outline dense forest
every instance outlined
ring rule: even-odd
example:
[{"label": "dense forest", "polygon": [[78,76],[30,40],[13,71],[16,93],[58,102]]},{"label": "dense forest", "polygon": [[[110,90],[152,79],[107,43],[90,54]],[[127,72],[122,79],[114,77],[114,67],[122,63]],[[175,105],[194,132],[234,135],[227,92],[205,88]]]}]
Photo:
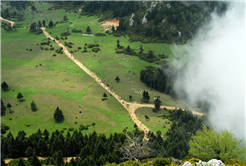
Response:
[{"label": "dense forest", "polygon": [[[197,2],[193,1],[188,2],[174,1],[166,2],[168,1],[123,1],[72,1],[74,2],[66,1],[49,1],[53,6],[49,9],[64,9],[68,11],[74,11],[74,13],[78,12],[78,8],[82,8],[82,12],[81,15],[89,15],[87,16],[95,15],[99,17],[99,21],[104,21],[108,19],[115,18],[120,20],[119,26],[114,33],[118,34],[117,36],[126,34],[130,37],[129,41],[140,41],[144,43],[156,42],[161,43],[171,43],[184,44],[194,36],[200,28],[210,21],[212,12],[215,12],[222,16],[228,6],[226,2],[212,1]],[[31,10],[35,11],[35,7],[32,2],[17,2],[11,1],[10,6],[15,8],[20,11],[12,13],[7,9],[0,11],[3,18],[15,17],[22,21],[24,13],[20,10],[25,10],[27,6],[32,6]]]}]

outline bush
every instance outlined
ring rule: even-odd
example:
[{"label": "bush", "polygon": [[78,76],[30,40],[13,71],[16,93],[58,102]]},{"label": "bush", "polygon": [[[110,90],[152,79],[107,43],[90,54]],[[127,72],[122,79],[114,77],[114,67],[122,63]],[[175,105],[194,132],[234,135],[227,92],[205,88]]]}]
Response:
[{"label": "bush", "polygon": [[28,50],[31,51],[32,51],[32,49]]},{"label": "bush", "polygon": [[87,49],[86,45],[84,48],[85,49]]},{"label": "bush", "polygon": [[9,118],[9,120],[12,120],[12,118]]},{"label": "bush", "polygon": [[77,124],[77,122],[74,123]]},{"label": "bush", "polygon": [[30,124],[27,124],[27,127],[30,127]]},{"label": "bush", "polygon": [[73,53],[75,52],[71,50],[68,52]]},{"label": "bush", "polygon": [[83,50],[83,51],[80,52],[82,53],[87,52],[87,50]]},{"label": "bush", "polygon": [[63,130],[64,130],[68,129],[64,127]]},{"label": "bush", "polygon": [[52,48],[51,46],[50,50],[54,50],[53,46]]},{"label": "bush", "polygon": [[70,128],[67,130],[72,131],[75,129],[73,127],[68,127]]},{"label": "bush", "polygon": [[[61,33],[61,36],[69,36],[71,34],[68,32],[63,32],[65,33]],[[57,40],[59,40],[58,38]]]},{"label": "bush", "polygon": [[64,133],[64,130],[59,131],[62,133]]},{"label": "bush", "polygon": [[45,50],[49,50],[48,46],[47,48],[46,46]]},{"label": "bush", "polygon": [[93,47],[92,50],[92,52],[96,52],[95,53],[101,50],[99,49],[101,48],[96,47]]},{"label": "bush", "polygon": [[104,33],[95,33],[95,36],[106,36],[106,34]]},{"label": "bush", "polygon": [[82,33],[82,30],[78,30],[74,29],[71,31],[74,33]]},{"label": "bush", "polygon": [[56,55],[57,54],[53,54],[54,58]]},{"label": "bush", "polygon": [[79,111],[79,113],[82,113],[82,111]]},{"label": "bush", "polygon": [[88,46],[86,47],[91,48],[95,47],[95,44],[88,44]]},{"label": "bush", "polygon": [[78,47],[78,49],[83,49],[80,47]]}]

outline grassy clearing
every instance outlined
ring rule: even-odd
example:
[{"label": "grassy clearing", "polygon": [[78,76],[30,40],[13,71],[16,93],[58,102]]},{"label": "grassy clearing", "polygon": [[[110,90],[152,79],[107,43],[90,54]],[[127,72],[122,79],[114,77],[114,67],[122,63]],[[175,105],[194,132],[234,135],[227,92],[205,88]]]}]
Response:
[{"label": "grassy clearing", "polygon": [[[93,127],[90,127],[88,131],[83,131],[85,134],[94,130],[100,133],[105,133],[108,135],[113,132],[122,132],[123,128],[128,127],[129,130],[133,130],[133,122],[126,111],[117,100],[108,94],[108,100],[102,101],[102,96],[106,91],[75,64],[63,54],[56,54],[56,58],[52,56],[56,51],[42,51],[39,44],[46,38],[43,34],[37,35],[30,33],[29,29],[25,28],[18,28],[17,32],[7,32],[2,29],[1,38],[1,80],[7,82],[10,88],[8,92],[2,92],[1,97],[5,105],[9,102],[12,106],[11,110],[12,114],[7,111],[6,115],[1,118],[2,122],[10,126],[10,131],[16,136],[19,130],[23,130],[29,135],[37,131],[38,127],[42,130],[47,129],[50,131],[73,127],[77,130],[80,124],[88,125],[94,122],[97,124]],[[120,39],[120,45],[127,47],[128,45],[137,52],[141,42],[130,43],[127,37],[115,37],[111,35],[100,37],[83,36],[79,33],[73,33],[70,31],[75,28],[84,32],[89,25],[93,34],[102,32],[102,27],[98,27],[98,18],[75,15],[61,10],[54,10],[43,12],[50,6],[46,3],[42,4],[35,2],[37,6],[39,5],[38,13],[26,12],[26,20],[21,22],[24,27],[29,26],[33,21],[37,22],[41,16],[47,21],[51,20],[55,23],[57,21],[61,21],[65,14],[69,20],[67,23],[58,24],[52,28],[47,28],[47,32],[54,36],[61,37],[60,34],[69,30],[71,33],[68,37],[68,40],[60,40],[63,44],[65,41],[74,43],[73,48],[67,50],[78,50],[79,45],[83,49],[85,43],[90,44],[99,44],[101,50],[97,53],[90,52],[86,53],[77,52],[73,55],[100,78],[108,84],[110,88],[123,98],[124,100],[129,101],[129,95],[133,96],[133,101],[140,101],[142,97],[141,91],[145,90],[149,91],[151,97],[150,102],[152,104],[155,96],[161,96],[162,104],[174,106],[185,106],[184,102],[174,100],[169,96],[146,87],[139,79],[140,72],[146,65],[159,66],[144,61],[135,56],[124,55],[115,53],[116,41]],[[155,54],[171,54],[171,45],[165,44],[142,44],[144,48],[144,52],[148,52],[149,49],[153,50]],[[159,123],[156,115],[150,115],[151,121],[144,123],[145,119],[140,119],[146,114],[137,112],[140,120],[153,131],[161,129],[164,122],[161,118]],[[57,106],[62,110],[65,116],[65,121],[60,124],[55,123],[53,119],[53,114]],[[32,112],[30,108],[30,104],[32,100],[37,104],[38,111]],[[23,94],[25,101],[20,103],[16,98],[19,91]],[[117,75],[121,78],[119,84],[114,80]],[[57,44],[52,43],[53,47],[57,49]],[[24,124],[29,124],[32,126],[28,127]],[[149,110],[145,113],[153,111]]]},{"label": "grassy clearing", "polygon": [[[163,119],[162,117],[157,117],[163,115],[163,114],[167,114],[167,111],[163,110],[161,110],[155,113],[152,110],[152,108],[140,108],[136,110],[136,114],[137,118],[153,132],[155,133],[159,130],[161,131],[163,136],[164,136],[167,131],[170,127],[170,124],[167,124],[167,122],[172,122],[167,119]],[[145,115],[146,115],[151,119],[147,120],[145,119]]]}]

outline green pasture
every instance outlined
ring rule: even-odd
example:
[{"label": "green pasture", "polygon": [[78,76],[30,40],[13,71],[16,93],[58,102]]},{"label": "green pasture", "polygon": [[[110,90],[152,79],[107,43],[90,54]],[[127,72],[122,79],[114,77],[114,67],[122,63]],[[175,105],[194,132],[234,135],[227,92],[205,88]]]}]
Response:
[{"label": "green pasture", "polygon": [[[168,112],[162,109],[157,112],[153,112],[152,109],[153,108],[140,108],[135,111],[135,112],[138,119],[147,127],[153,132],[156,133],[159,129],[164,137],[164,135],[170,127],[171,123],[172,122],[165,118],[164,120],[162,117],[157,117],[160,116],[167,113]],[[144,119],[146,114],[149,118],[149,120]],[[170,122],[170,124],[167,124],[167,122]]]},{"label": "green pasture", "polygon": [[[1,91],[1,97],[6,106],[8,102],[12,105],[11,109],[6,111],[6,115],[1,117],[1,121],[10,127],[10,131],[16,136],[19,130],[23,130],[29,135],[36,132],[39,127],[42,131],[46,128],[49,131],[60,130],[71,127],[78,129],[80,124],[89,125],[95,121],[96,125],[83,132],[86,133],[94,130],[99,133],[105,133],[108,135],[113,132],[121,132],[127,126],[129,130],[133,130],[134,123],[128,115],[128,113],[118,101],[108,93],[64,54],[58,54],[54,51],[42,51],[39,44],[46,38],[44,34],[37,35],[30,33],[29,28],[17,28],[17,32],[6,32],[2,27],[1,38],[1,82],[5,81],[9,86],[9,91]],[[116,37],[109,35],[101,37],[93,36],[84,36],[80,33],[72,33],[72,29],[86,31],[87,26],[90,26],[93,34],[98,33],[102,33],[102,27],[98,26],[98,18],[77,15],[61,10],[52,10],[43,13],[47,20],[57,21],[61,21],[64,15],[68,16],[69,21],[65,23],[59,24],[52,28],[48,28],[45,30],[53,36],[61,37],[61,33],[68,31],[71,33],[66,40],[60,40],[63,44],[65,41],[74,43],[73,48],[68,48],[68,50],[78,51],[72,55],[77,59],[107,84],[115,92],[125,100],[133,102],[137,101],[141,103],[142,93],[143,89],[149,91],[151,98],[149,103],[153,103],[155,96],[160,96],[163,105],[183,107],[187,105],[182,101],[178,101],[173,99],[169,96],[149,88],[139,80],[141,70],[147,65],[158,66],[144,61],[135,56],[115,53],[116,41],[120,39],[120,45],[127,47],[128,45],[137,52],[141,42],[130,43],[127,37]],[[150,48],[156,54],[171,54],[171,44],[142,44],[144,48],[144,52],[148,52]],[[39,19],[43,9],[49,7],[36,3],[41,6],[38,13],[31,14],[26,12],[26,20],[20,22],[24,27]],[[99,44],[100,51],[97,53],[92,52],[90,48],[86,49],[91,52],[82,53],[78,49],[79,45],[83,49],[85,43],[90,44]],[[64,122],[59,124],[54,122],[53,115],[57,106],[63,111],[65,118]],[[160,124],[146,124],[154,132],[162,128],[161,123],[165,120],[161,120]],[[36,102],[38,109],[36,112],[32,112],[30,106],[32,101]],[[22,93],[25,100],[21,102],[16,99],[18,92]],[[145,119],[141,119],[142,115],[137,111],[139,118],[145,125]],[[103,93],[108,95],[107,100],[102,101]],[[55,49],[59,48],[56,43],[50,42]],[[115,81],[115,76],[119,76],[120,82]],[[154,114],[152,118],[148,123],[155,119]],[[134,98],[130,101],[129,95]],[[152,110],[145,111],[151,113]],[[55,57],[51,56],[55,53]],[[30,127],[26,126],[30,123]]]}]

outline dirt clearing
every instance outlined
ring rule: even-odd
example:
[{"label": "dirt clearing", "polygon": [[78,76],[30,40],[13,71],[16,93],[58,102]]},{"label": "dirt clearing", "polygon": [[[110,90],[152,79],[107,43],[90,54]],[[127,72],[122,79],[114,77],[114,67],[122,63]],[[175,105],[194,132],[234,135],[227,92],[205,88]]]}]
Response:
[{"label": "dirt clearing", "polygon": [[102,26],[104,29],[104,31],[111,30],[113,25],[114,25],[114,26],[116,30],[119,25],[119,20],[114,18],[115,19],[106,20],[108,21],[101,22],[99,26]]}]

